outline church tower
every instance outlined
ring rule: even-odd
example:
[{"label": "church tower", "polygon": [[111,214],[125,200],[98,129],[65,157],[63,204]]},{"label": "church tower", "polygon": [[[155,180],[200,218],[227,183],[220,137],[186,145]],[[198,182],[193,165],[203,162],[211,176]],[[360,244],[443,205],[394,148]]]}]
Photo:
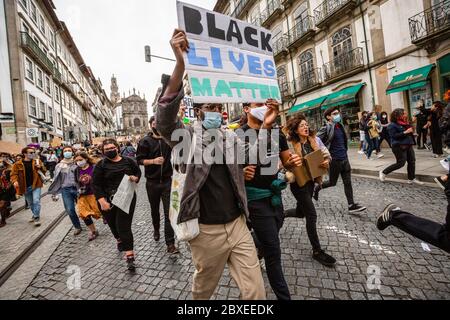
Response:
[{"label": "church tower", "polygon": [[115,107],[120,100],[120,97],[119,88],[117,84],[117,80],[114,75],[113,75],[111,79],[111,95],[110,99]]}]

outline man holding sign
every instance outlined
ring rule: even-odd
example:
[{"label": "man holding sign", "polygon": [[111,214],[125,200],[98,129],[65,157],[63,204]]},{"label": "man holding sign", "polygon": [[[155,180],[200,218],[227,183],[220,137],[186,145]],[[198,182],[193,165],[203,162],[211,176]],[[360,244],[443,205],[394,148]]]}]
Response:
[{"label": "man holding sign", "polygon": [[[240,290],[242,299],[265,299],[266,294],[254,242],[246,224],[249,215],[242,164],[236,156],[229,157],[233,150],[243,150],[250,158],[255,151],[239,140],[234,132],[224,131],[221,127],[222,123],[221,104],[228,102],[264,102],[270,98],[278,99],[279,91],[275,77],[273,81],[262,75],[262,66],[266,65],[265,74],[270,73],[270,62],[264,62],[262,58],[255,55],[244,53],[236,38],[224,39],[220,28],[231,21],[228,17],[178,2],[179,21],[181,28],[186,28],[187,32],[176,29],[170,42],[177,61],[172,76],[162,76],[163,88],[157,111],[157,129],[168,143],[174,148],[174,153],[186,140],[191,141],[193,135],[196,139],[195,148],[182,150],[185,157],[179,165],[186,173],[184,191],[181,197],[180,211],[177,224],[198,218],[200,226],[200,234],[189,242],[196,270],[193,281],[193,299],[209,299],[216,288],[227,263],[232,276]],[[187,70],[191,85],[197,120],[193,127],[184,126],[177,116],[180,103],[184,96],[182,81],[185,70]],[[266,113],[260,131],[271,129],[278,115],[278,102],[273,100]],[[214,147],[213,162],[204,153],[210,146]],[[235,28],[248,28],[249,25],[233,20]],[[210,45],[210,56],[201,56],[200,52],[206,52],[201,48]],[[260,76],[249,76],[250,71],[261,72]],[[253,30],[247,29],[248,38],[252,37]],[[264,45],[268,57],[271,53],[271,49]],[[193,164],[186,154],[194,154]],[[260,45],[254,49],[263,52]],[[214,44],[215,39],[223,45]],[[216,24],[214,18],[219,19]],[[266,61],[273,61],[272,57]]]}]

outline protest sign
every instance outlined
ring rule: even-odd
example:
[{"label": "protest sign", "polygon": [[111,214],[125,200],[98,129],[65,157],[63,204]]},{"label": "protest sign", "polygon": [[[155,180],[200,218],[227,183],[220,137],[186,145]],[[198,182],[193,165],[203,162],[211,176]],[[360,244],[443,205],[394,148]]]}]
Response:
[{"label": "protest sign", "polygon": [[125,174],[112,200],[112,204],[119,208],[124,212],[128,214],[130,213],[130,209],[132,201],[134,197],[135,192],[137,188],[137,184],[129,179],[130,177]]},{"label": "protest sign", "polygon": [[189,96],[185,96],[184,99],[183,98],[186,107],[185,114],[185,118],[187,118],[190,120],[195,120],[196,118],[196,116],[194,110],[194,106],[192,98]]},{"label": "protest sign", "polygon": [[192,93],[192,98],[195,103],[225,103],[264,102],[271,97],[281,102],[281,96],[278,84],[272,46],[272,36],[271,32],[261,27],[254,26],[240,20],[181,2],[177,2],[178,19],[180,28],[186,31],[190,46],[189,52],[185,56],[185,64]]}]

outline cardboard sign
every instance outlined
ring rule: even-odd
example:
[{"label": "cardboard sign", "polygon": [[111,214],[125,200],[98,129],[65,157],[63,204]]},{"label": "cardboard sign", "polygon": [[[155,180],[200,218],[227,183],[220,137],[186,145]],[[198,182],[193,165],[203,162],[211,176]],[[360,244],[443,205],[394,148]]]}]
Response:
[{"label": "cardboard sign", "polygon": [[190,45],[189,51],[185,56],[185,65],[191,87],[193,102],[198,103],[225,103],[264,102],[271,97],[281,102],[281,95],[278,85],[275,62],[273,56],[272,36],[271,32],[264,28],[251,25],[243,21],[221,14],[177,1],[178,20],[180,28],[186,31]]},{"label": "cardboard sign", "polygon": [[53,139],[51,143],[51,146],[55,148],[61,146],[62,142],[62,139],[58,137],[57,137],[53,138]]}]

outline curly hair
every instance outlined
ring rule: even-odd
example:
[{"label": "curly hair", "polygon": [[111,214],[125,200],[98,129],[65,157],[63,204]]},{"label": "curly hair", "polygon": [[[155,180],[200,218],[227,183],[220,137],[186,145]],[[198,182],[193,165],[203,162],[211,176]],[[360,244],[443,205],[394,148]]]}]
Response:
[{"label": "curly hair", "polygon": [[[296,143],[300,142],[300,138],[297,132],[298,128],[302,121],[304,121],[308,122],[307,117],[302,113],[298,113],[290,119],[288,121],[284,129],[284,133],[285,133],[289,141]],[[310,138],[315,136],[315,132],[311,129],[309,130],[309,134]]]},{"label": "curly hair", "polygon": [[397,123],[400,118],[404,115],[405,111],[404,109],[398,108],[394,110],[393,111],[390,116],[390,121],[393,123]]}]

